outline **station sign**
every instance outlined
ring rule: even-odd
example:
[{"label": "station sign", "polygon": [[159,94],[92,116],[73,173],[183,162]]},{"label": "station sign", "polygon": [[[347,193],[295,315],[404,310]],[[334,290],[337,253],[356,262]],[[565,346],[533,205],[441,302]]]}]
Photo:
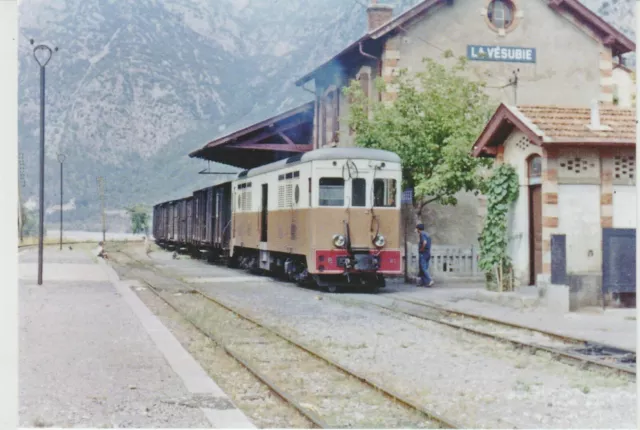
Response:
[{"label": "station sign", "polygon": [[467,59],[474,61],[507,62],[518,63],[536,63],[536,48],[516,47],[495,46],[481,45],[467,45]]},{"label": "station sign", "polygon": [[413,203],[413,190],[412,188],[408,188],[403,191],[402,195],[402,199],[401,203],[404,204],[409,204]]}]

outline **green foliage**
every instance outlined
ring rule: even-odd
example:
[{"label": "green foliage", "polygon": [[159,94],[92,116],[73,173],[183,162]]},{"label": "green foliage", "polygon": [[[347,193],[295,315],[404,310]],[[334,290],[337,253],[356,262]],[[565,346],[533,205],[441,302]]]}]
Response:
[{"label": "green foliage", "polygon": [[483,190],[487,197],[487,214],[480,241],[481,252],[479,267],[486,272],[489,278],[496,281],[500,290],[505,290],[505,272],[510,271],[511,261],[507,254],[507,216],[510,206],[518,198],[519,190],[519,183],[518,176],[514,167],[507,164],[502,164],[493,171],[491,176],[486,182]]},{"label": "green foliage", "polygon": [[[472,145],[480,134],[494,106],[484,91],[484,83],[470,80],[465,75],[467,68],[466,60],[462,58],[450,68],[429,59],[424,59],[425,71],[410,75],[403,69],[391,84],[397,89],[397,97],[394,103],[379,102],[366,97],[356,80],[344,92],[351,101],[349,124],[356,134],[355,143],[360,146],[388,150],[396,153],[402,158],[404,187],[413,187],[419,212],[427,203],[456,204],[455,194],[460,191],[477,191],[482,184],[477,169],[482,165],[488,166],[487,160],[472,157],[470,153]],[[379,78],[375,84],[379,91],[385,91],[386,86]],[[446,58],[451,57],[451,53],[445,53]]]},{"label": "green foliage", "polygon": [[127,209],[127,211],[130,215],[132,232],[135,234],[142,233],[148,233],[149,223],[149,211],[145,206],[141,205],[136,205]]}]

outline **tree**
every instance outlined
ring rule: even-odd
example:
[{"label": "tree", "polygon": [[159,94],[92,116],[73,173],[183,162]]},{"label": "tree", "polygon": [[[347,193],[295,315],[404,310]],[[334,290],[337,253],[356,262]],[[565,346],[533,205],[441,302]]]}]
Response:
[{"label": "tree", "polygon": [[142,205],[136,205],[126,209],[130,215],[132,232],[135,234],[142,233],[147,233],[149,226],[149,214],[147,208]]},{"label": "tree", "polygon": [[[34,210],[29,210],[25,208],[22,213],[23,213],[23,226],[22,224],[23,233],[22,231],[24,237],[35,237],[39,235],[38,217]],[[43,232],[43,235],[46,236],[46,227]]]},{"label": "tree", "polygon": [[[455,194],[462,190],[475,191],[480,189],[482,181],[478,173],[478,167],[490,165],[487,160],[472,157],[471,148],[495,108],[484,91],[484,83],[470,80],[464,74],[467,70],[467,61],[461,57],[454,66],[448,67],[424,58],[425,70],[411,76],[403,69],[392,83],[397,89],[397,99],[392,103],[373,101],[366,97],[356,80],[343,92],[351,100],[349,125],[356,134],[355,141],[358,146],[388,150],[397,153],[402,159],[404,186],[414,188],[414,204],[419,216],[427,204],[434,202],[446,205],[456,205]],[[377,86],[380,91],[386,90],[385,84],[378,79]],[[450,58],[453,54],[446,52],[445,57]]]}]

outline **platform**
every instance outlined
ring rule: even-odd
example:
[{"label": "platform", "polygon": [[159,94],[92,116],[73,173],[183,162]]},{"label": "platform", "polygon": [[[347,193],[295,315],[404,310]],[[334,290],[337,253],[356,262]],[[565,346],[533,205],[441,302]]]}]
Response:
[{"label": "platform", "polygon": [[126,282],[120,282],[113,270],[88,252],[66,249],[62,251],[50,247],[45,249],[44,282],[40,287],[36,282],[37,254],[36,249],[20,253],[19,276],[19,397],[21,427],[124,427],[255,428],[245,415],[241,412],[172,335],[138,298]]}]

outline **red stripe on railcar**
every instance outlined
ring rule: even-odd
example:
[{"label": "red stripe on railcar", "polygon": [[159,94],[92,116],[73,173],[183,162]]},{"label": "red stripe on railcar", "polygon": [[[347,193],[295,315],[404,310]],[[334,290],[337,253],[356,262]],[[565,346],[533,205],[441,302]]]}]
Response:
[{"label": "red stripe on railcar", "polygon": [[[315,250],[316,270],[326,274],[337,273],[343,273],[345,268],[338,266],[338,257],[343,257],[348,255],[347,251],[343,249],[336,249],[332,250]],[[370,250],[369,253],[375,255],[379,258],[379,266],[378,273],[391,273],[396,274],[402,272],[402,258],[401,251],[397,250],[383,250],[378,253],[376,250]],[[323,270],[320,271],[320,266],[323,266]]]}]

